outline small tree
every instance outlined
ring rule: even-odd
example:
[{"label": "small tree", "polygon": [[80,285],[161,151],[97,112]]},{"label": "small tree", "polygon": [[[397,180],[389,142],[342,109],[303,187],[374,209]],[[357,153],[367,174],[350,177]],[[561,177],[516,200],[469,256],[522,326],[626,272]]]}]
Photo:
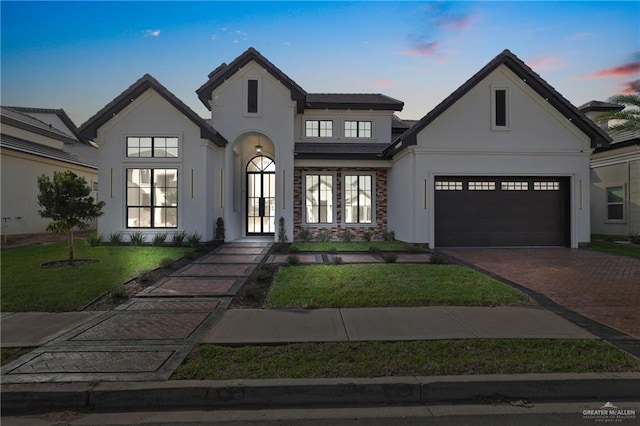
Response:
[{"label": "small tree", "polygon": [[96,202],[90,195],[91,190],[84,177],[80,177],[68,170],[63,172],[54,172],[53,181],[49,176],[41,175],[37,181],[39,191],[38,196],[38,202],[42,209],[38,211],[41,217],[53,219],[47,227],[47,231],[64,233],[68,234],[69,258],[69,264],[74,265],[73,231],[75,227],[83,229],[89,226],[91,220],[101,215],[104,202]]}]

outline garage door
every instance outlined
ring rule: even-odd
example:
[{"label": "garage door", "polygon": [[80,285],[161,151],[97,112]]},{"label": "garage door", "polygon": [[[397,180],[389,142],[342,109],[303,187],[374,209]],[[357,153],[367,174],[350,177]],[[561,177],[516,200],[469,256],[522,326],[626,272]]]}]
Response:
[{"label": "garage door", "polygon": [[448,176],[435,178],[435,243],[437,247],[529,246],[568,246],[570,242],[569,178],[507,177],[452,177]]}]

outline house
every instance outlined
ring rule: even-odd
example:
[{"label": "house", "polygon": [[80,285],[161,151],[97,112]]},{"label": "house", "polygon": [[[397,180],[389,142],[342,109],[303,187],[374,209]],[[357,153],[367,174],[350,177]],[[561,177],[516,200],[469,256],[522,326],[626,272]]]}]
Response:
[{"label": "house", "polygon": [[[591,197],[592,233],[596,234],[616,236],[627,236],[633,234],[640,235],[640,130],[629,130],[627,131],[609,131],[612,141],[608,147],[597,148],[591,156]],[[592,101],[578,107],[586,116],[593,120],[600,114],[612,111],[620,111],[624,109],[624,105],[615,104],[597,101]],[[604,129],[608,130],[608,121],[596,123]]]},{"label": "house", "polygon": [[81,138],[76,126],[62,109],[49,109],[1,106],[0,111],[0,119],[2,126],[0,132],[0,142],[2,206],[2,235],[30,234],[45,232],[50,219],[41,218],[38,213],[39,207],[37,200],[37,178],[43,174],[51,176],[57,171],[71,170],[78,175],[84,177],[93,190],[92,197],[97,198],[98,171],[97,166],[97,148]]},{"label": "house", "polygon": [[252,47],[231,62],[217,67],[195,93],[212,114],[209,120],[201,118],[150,75],[143,76],[81,126],[81,135],[100,145],[99,178],[102,183],[100,197],[107,204],[98,225],[102,234],[197,232],[206,240],[213,239],[216,218],[224,218],[227,241],[254,235],[266,235],[278,239],[280,217],[289,241],[300,238],[301,232],[324,233],[337,240],[349,233],[354,239],[376,237],[392,230],[398,240],[435,246],[575,246],[589,239],[589,156],[593,148],[607,145],[610,138],[512,53],[506,49],[418,122],[403,121],[395,114],[403,110],[403,102],[381,94],[309,93]]}]

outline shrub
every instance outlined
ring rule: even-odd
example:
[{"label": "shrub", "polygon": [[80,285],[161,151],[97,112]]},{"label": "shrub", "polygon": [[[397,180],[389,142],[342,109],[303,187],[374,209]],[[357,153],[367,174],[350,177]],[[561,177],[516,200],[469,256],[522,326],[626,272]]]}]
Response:
[{"label": "shrub", "polygon": [[109,236],[109,244],[112,245],[119,245],[123,244],[124,240],[124,239],[121,233],[117,232],[115,233],[111,233]]},{"label": "shrub", "polygon": [[332,264],[335,265],[339,265],[343,263],[343,261],[342,257],[338,256],[333,256],[332,260]]},{"label": "shrub", "polygon": [[292,253],[296,253],[300,251],[298,247],[293,245],[291,245],[290,247],[289,245],[288,252]]},{"label": "shrub", "polygon": [[330,231],[326,230],[321,230],[323,231],[319,231],[317,235],[317,240],[320,242],[329,242],[331,239],[331,235]]},{"label": "shrub", "polygon": [[95,247],[101,245],[102,243],[102,238],[103,240],[102,234],[96,232],[92,232],[92,233],[88,235],[86,239],[86,243],[91,247]]},{"label": "shrub", "polygon": [[170,258],[162,258],[159,263],[159,267],[167,269],[172,267],[174,263],[174,260]]},{"label": "shrub", "polygon": [[287,258],[287,264],[291,266],[294,266],[299,264],[300,262],[300,260],[298,256],[296,255],[288,255]]},{"label": "shrub", "polygon": [[141,282],[147,282],[151,281],[152,277],[152,270],[148,269],[141,270],[138,277]]},{"label": "shrub", "polygon": [[225,240],[225,225],[223,217],[219,217],[216,222],[215,233],[215,240],[221,242]]},{"label": "shrub", "polygon": [[372,240],[373,235],[371,231],[367,230],[365,230],[362,235],[364,240],[364,241],[369,242]]},{"label": "shrub", "polygon": [[139,231],[136,231],[130,235],[130,245],[135,246],[139,246],[144,244],[146,239],[145,235]]},{"label": "shrub", "polygon": [[368,252],[371,253],[376,253],[380,252],[380,249],[378,247],[374,246],[369,246],[368,248]]},{"label": "shrub", "polygon": [[271,281],[274,273],[274,268],[270,265],[262,263],[257,266],[257,267],[251,277],[255,281],[259,281],[266,282]]},{"label": "shrub", "polygon": [[307,228],[305,228],[300,231],[299,236],[300,239],[305,242],[311,242],[313,238],[313,234],[311,230]]},{"label": "shrub", "polygon": [[382,233],[382,239],[385,241],[394,241],[395,239],[395,232],[392,230],[387,230]]},{"label": "shrub", "polygon": [[394,263],[397,261],[398,257],[399,256],[395,253],[386,253],[383,255],[383,259],[385,263]]},{"label": "shrub", "polygon": [[287,253],[290,249],[290,245],[286,243],[278,242],[276,243],[274,243],[272,250],[277,253]]},{"label": "shrub", "polygon": [[629,239],[631,243],[636,244],[640,244],[640,233],[632,233],[629,235]]},{"label": "shrub", "polygon": [[337,253],[337,251],[338,251],[336,247],[330,247],[328,250],[328,252],[334,254],[332,253]]},{"label": "shrub", "polygon": [[340,241],[343,242],[351,242],[353,237],[353,236],[350,230],[344,230],[341,236],[340,237]]},{"label": "shrub", "polygon": [[174,233],[172,237],[172,245],[178,247],[182,246],[187,236],[186,232],[182,231],[183,232]]},{"label": "shrub", "polygon": [[154,246],[163,246],[168,238],[168,234],[166,233],[157,233],[159,234],[155,234],[153,238],[152,243]]},{"label": "shrub", "polygon": [[278,242],[282,244],[286,243],[288,240],[288,238],[286,234],[286,228],[285,221],[284,217],[280,217],[279,221],[278,232]]},{"label": "shrub", "polygon": [[192,234],[188,235],[187,240],[189,246],[195,248],[199,246],[202,236],[196,232]]},{"label": "shrub", "polygon": [[109,293],[109,296],[111,300],[116,301],[122,300],[127,298],[127,295],[125,287],[121,284],[117,284]]}]

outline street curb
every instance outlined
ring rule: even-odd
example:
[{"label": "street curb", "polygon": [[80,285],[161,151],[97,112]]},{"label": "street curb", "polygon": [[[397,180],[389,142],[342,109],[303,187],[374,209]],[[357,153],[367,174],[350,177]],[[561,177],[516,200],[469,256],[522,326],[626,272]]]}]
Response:
[{"label": "street curb", "polygon": [[426,404],[500,399],[538,401],[596,400],[600,401],[631,400],[640,398],[640,372],[628,373],[538,374],[414,377],[316,379],[286,379],[207,381],[127,382],[15,384],[1,385],[2,416],[52,411],[140,411],[178,409],[209,409],[213,407],[237,408],[255,406],[365,405],[380,404]]}]

